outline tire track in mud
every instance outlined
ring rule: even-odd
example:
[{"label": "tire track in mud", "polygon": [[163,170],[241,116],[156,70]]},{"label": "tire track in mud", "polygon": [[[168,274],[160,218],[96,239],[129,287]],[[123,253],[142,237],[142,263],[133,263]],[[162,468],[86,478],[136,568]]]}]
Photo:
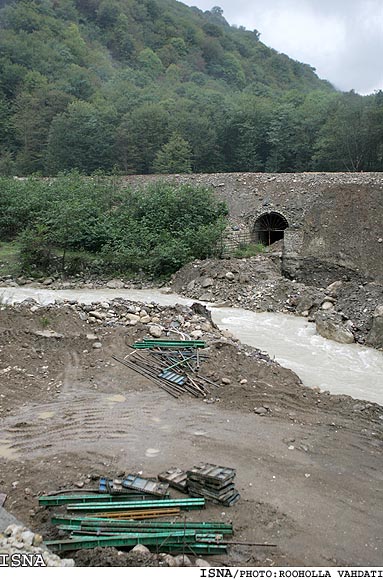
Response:
[{"label": "tire track in mud", "polygon": [[[133,413],[129,405],[122,403],[115,404],[108,401],[108,397],[89,394],[89,396],[65,401],[60,400],[54,403],[41,406],[36,409],[29,409],[17,415],[17,421],[8,425],[1,433],[0,438],[9,442],[13,450],[20,454],[39,454],[40,450],[49,446],[58,450],[78,450],[78,442],[93,444],[99,440],[105,442],[119,440],[129,437],[129,441],[133,444],[137,440],[134,432],[128,432],[128,427],[132,421]],[[48,418],[42,418],[42,414]]]},{"label": "tire track in mud", "polygon": [[[62,382],[61,392],[56,399],[45,403],[27,405],[13,415],[6,418],[0,430],[0,441],[4,441],[14,456],[33,458],[45,454],[47,449],[52,453],[82,452],[80,450],[90,450],[98,452],[102,449],[114,453],[122,447],[126,449],[140,449],[144,454],[146,447],[156,447],[160,440],[167,440],[170,445],[174,442],[168,438],[183,436],[192,440],[207,438],[213,415],[211,409],[200,407],[192,412],[189,405],[192,401],[186,398],[181,402],[171,401],[167,394],[150,387],[140,392],[110,391],[112,392],[98,391],[82,383],[76,368],[76,356],[71,352],[68,363],[60,378]],[[216,418],[216,423],[224,423],[226,431],[234,430],[234,426]]]},{"label": "tire track in mud", "polygon": [[[13,454],[19,455],[38,455],[48,447],[60,451],[78,451],[80,445],[93,445],[102,439],[103,443],[120,441],[128,437],[130,445],[137,441],[137,435],[128,428],[132,423],[135,410],[126,400],[125,396],[102,392],[90,391],[88,387],[84,387],[79,380],[79,355],[75,352],[69,352],[67,363],[61,377],[56,377],[62,381],[60,394],[54,401],[37,405],[33,404],[22,409],[16,416],[10,417],[3,422],[3,428],[0,432],[0,440],[4,441]],[[141,416],[149,416],[153,410],[144,402],[143,408],[139,409]]]}]

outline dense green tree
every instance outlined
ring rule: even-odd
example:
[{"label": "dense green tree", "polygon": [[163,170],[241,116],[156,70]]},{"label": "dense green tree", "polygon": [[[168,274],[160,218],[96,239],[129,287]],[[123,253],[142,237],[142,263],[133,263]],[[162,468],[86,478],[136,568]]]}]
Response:
[{"label": "dense green tree", "polygon": [[382,97],[339,93],[316,76],[314,69],[265,46],[259,39],[259,32],[229,26],[219,5],[205,12],[172,0],[19,0],[0,4],[0,143],[4,151],[1,165],[3,172],[16,171],[23,174],[77,167],[86,172],[99,168],[109,170],[117,163],[120,171],[142,173],[154,171],[156,157],[175,132],[192,148],[191,167],[193,171],[297,171],[315,169],[363,171],[382,169],[383,128]]},{"label": "dense green tree", "polygon": [[127,114],[122,121],[117,132],[117,151],[123,171],[137,173],[149,173],[153,171],[153,164],[157,153],[160,148],[167,140],[169,132],[169,116],[166,110],[160,105],[148,104],[136,108],[133,113]]},{"label": "dense green tree", "polygon": [[339,96],[330,109],[326,122],[320,132],[316,145],[316,152],[314,158],[315,167],[321,170],[337,171],[358,171],[363,170],[368,162],[369,152],[369,143],[367,115],[367,110],[364,98],[351,92],[347,94]]},{"label": "dense green tree", "polygon": [[153,169],[155,173],[191,173],[192,167],[192,150],[189,143],[177,133],[175,133],[170,137],[169,141],[162,146],[157,153],[153,165]]},{"label": "dense green tree", "polygon": [[139,53],[137,60],[139,64],[143,71],[150,75],[150,77],[154,79],[158,77],[164,70],[163,64],[161,60],[154,51],[149,48],[146,48]]},{"label": "dense green tree", "polygon": [[40,172],[44,171],[47,142],[51,122],[56,115],[64,110],[72,98],[62,91],[54,89],[46,84],[42,84],[30,92],[26,92],[20,93],[14,103],[14,114],[12,118],[12,124],[14,131],[14,137],[18,146],[18,151],[16,157],[16,169],[18,174],[23,175],[36,172]]},{"label": "dense green tree", "polygon": [[72,169],[76,168],[85,173],[90,173],[99,168],[110,170],[114,165],[115,160],[114,153],[114,129],[108,114],[104,111],[99,110],[91,104],[81,101],[70,103],[66,112],[56,115],[51,124],[47,149],[47,171],[54,174],[63,169]]}]

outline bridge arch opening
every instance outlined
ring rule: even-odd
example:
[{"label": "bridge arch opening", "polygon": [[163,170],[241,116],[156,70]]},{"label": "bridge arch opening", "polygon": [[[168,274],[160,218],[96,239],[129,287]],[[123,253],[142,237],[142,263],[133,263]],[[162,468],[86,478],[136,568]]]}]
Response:
[{"label": "bridge arch opening", "polygon": [[284,238],[284,232],[289,226],[287,219],[281,214],[277,212],[267,212],[258,217],[255,223],[253,231],[253,239],[255,243],[260,243],[266,246],[270,246],[277,241]]}]

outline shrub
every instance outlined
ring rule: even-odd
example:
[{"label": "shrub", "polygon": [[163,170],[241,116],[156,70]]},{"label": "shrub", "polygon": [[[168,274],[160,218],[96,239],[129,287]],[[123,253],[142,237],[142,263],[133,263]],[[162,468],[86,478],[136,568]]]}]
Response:
[{"label": "shrub", "polygon": [[3,214],[0,218],[0,238],[4,235],[13,238],[19,233],[21,266],[24,272],[50,272],[54,270],[71,275],[84,271],[101,273],[100,268],[106,273],[145,273],[153,277],[168,276],[189,261],[219,255],[227,212],[226,206],[217,200],[208,189],[186,185],[175,186],[165,182],[159,182],[143,190],[132,191],[116,185],[115,181],[105,177],[87,178],[73,172],[53,180],[29,180],[15,184],[10,181]]}]

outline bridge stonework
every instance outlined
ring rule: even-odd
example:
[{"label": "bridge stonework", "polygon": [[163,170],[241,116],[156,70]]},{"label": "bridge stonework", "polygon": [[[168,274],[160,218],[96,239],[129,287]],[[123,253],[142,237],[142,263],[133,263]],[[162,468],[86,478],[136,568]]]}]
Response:
[{"label": "bridge stonework", "polygon": [[221,174],[212,174],[127,176],[123,179],[133,186],[142,186],[157,180],[197,185],[211,188],[219,199],[226,202],[229,209],[229,221],[228,244],[232,247],[242,242],[248,243],[252,240],[256,221],[263,214],[273,212],[280,214],[288,221],[288,227],[284,232],[283,267],[287,275],[309,282],[317,278],[326,281],[356,274],[383,282],[383,173],[307,173],[293,174],[237,173]]}]

